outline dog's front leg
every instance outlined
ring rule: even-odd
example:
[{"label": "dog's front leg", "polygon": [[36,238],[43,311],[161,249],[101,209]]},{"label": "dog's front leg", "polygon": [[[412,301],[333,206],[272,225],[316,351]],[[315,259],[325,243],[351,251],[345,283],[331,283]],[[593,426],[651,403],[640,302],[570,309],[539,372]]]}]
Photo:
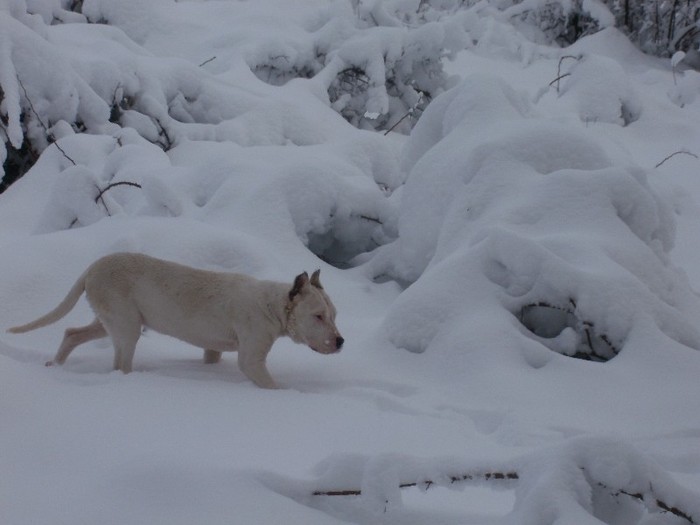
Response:
[{"label": "dog's front leg", "polygon": [[238,356],[238,364],[241,371],[260,388],[271,389],[275,389],[279,388],[268,372],[265,361],[272,344],[267,346],[260,345],[256,347],[240,349]]}]

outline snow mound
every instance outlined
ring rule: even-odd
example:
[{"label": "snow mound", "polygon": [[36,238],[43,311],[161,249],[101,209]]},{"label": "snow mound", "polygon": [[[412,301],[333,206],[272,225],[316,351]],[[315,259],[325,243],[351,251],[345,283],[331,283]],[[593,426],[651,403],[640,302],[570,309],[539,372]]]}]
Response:
[{"label": "snow mound", "polygon": [[[376,275],[384,274],[412,285],[397,300],[384,321],[384,330],[393,345],[415,352],[438,349],[467,354],[490,352],[494,346],[516,348],[532,358],[538,345],[571,356],[607,361],[623,350],[631,330],[652,323],[668,338],[696,349],[700,348],[700,336],[694,320],[700,311],[698,298],[688,290],[685,278],[667,261],[676,231],[670,205],[650,188],[644,170],[635,166],[614,166],[591,134],[536,117],[533,110],[501,79],[475,74],[431,105],[406,146],[407,156],[415,155],[412,140],[433,144],[413,164],[401,199],[398,240],[380,250],[371,267]],[[530,363],[541,367],[540,356]]]},{"label": "snow mound", "polygon": [[568,77],[562,81],[561,97],[565,99],[572,98],[577,109],[580,119],[584,122],[603,122],[626,126],[639,119],[642,111],[641,101],[631,80],[619,63],[610,58],[597,55],[590,55],[577,59],[569,69]]},{"label": "snow mound", "polygon": [[654,518],[665,514],[674,516],[678,523],[693,523],[700,515],[698,495],[682,487],[666,472],[626,442],[607,438],[586,436],[569,439],[558,445],[506,461],[486,458],[469,461],[456,457],[421,459],[398,454],[387,454],[370,457],[355,454],[330,456],[317,466],[315,479],[301,481],[271,474],[258,473],[259,481],[274,491],[310,506],[341,516],[343,498],[359,498],[354,504],[370,516],[381,516],[391,510],[395,513],[402,505],[401,489],[412,487],[427,491],[438,486],[460,491],[468,485],[480,485],[495,489],[515,490],[514,506],[502,523],[553,525],[571,519],[580,524],[621,523],[652,523]]}]

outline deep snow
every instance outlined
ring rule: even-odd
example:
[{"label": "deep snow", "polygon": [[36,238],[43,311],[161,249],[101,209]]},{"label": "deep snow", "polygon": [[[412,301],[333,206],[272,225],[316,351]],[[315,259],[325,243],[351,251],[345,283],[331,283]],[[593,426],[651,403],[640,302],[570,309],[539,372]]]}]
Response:
[{"label": "deep snow", "polygon": [[[530,42],[494,10],[478,5],[459,21],[470,46],[444,65],[454,87],[431,102],[409,137],[356,130],[331,108],[322,79],[295,79],[281,85],[266,84],[251,71],[255,59],[276,52],[311,53],[309,34],[330,38],[353,11],[337,2],[199,2],[84,0],[84,13],[112,24],[48,24],[59,1],[29,2],[44,18],[17,16],[21,1],[0,3],[0,25],[15,54],[0,55],[0,83],[20,75],[36,103],[53,121],[81,115],[91,133],[77,135],[57,124],[60,148],[48,146],[33,170],[0,196],[0,318],[3,329],[35,318],[57,304],[86,265],[101,255],[117,251],[137,251],[205,268],[289,281],[300,271],[322,268],[322,281],[337,307],[346,346],[338,356],[321,356],[283,339],[274,346],[268,367],[284,390],[261,391],[244,378],[231,355],[215,366],[202,364],[200,350],[148,331],[139,342],[132,375],[111,372],[111,347],[107,341],[80,347],[62,368],[46,368],[66,327],[88,323],[91,313],[83,300],[61,323],[21,336],[0,336],[0,522],[10,524],[334,523],[688,524],[685,518],[660,511],[659,501],[700,522],[700,298],[700,106],[698,73],[673,71],[670,62],[641,55],[612,27],[563,50]],[[176,146],[163,153],[155,122],[126,109],[124,130],[107,121],[108,104],[117,90],[146,92],[141,104],[168,125]],[[362,489],[362,496],[313,496],[314,491]],[[575,353],[617,355],[607,363],[573,359]],[[96,190],[119,180],[142,185],[114,187],[96,202]],[[518,472],[518,480],[484,480],[492,472]],[[53,73],[56,89],[46,94],[38,88]],[[397,32],[376,32],[387,46]]]}]

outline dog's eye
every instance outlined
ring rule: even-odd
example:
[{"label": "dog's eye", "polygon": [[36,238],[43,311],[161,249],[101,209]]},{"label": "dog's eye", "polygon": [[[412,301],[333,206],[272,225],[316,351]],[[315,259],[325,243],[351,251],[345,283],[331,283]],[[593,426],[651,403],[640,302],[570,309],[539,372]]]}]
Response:
[{"label": "dog's eye", "polygon": [[325,320],[324,319],[323,315],[319,314],[318,314],[315,316],[317,320],[321,321]]}]

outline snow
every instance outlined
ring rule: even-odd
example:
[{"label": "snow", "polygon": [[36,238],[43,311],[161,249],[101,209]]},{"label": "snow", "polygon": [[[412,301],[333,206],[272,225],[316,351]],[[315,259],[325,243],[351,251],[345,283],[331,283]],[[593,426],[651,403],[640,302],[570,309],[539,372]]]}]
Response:
[{"label": "snow", "polygon": [[[672,524],[700,521],[700,298],[699,75],[680,62],[643,56],[613,27],[609,11],[597,0],[583,2],[603,30],[567,48],[552,47],[521,17],[506,16],[546,4],[530,0],[503,12],[485,1],[459,11],[457,2],[377,1],[254,2],[85,0],[79,15],[64,0],[0,1],[0,77],[3,144],[17,148],[28,134],[45,144],[35,167],[0,196],[0,317],[3,329],[34,319],[56,305],[88,264],[104,254],[132,250],[207,269],[238,272],[291,283],[295,274],[320,268],[346,343],[340,355],[323,357],[284,338],[276,343],[267,362],[282,391],[262,391],[245,378],[230,355],[216,365],[203,365],[200,350],[148,330],[139,341],[132,375],[111,372],[111,345],[106,339],[78,348],[63,367],[46,368],[66,328],[92,319],[84,299],[63,321],[25,335],[0,335],[0,521],[8,524],[315,523]],[[387,88],[387,67],[397,83],[421,77],[436,89],[424,106]],[[370,90],[331,97],[341,69],[363,64]],[[415,105],[417,122],[381,133]],[[360,495],[313,495],[335,491],[361,491]],[[425,64],[435,53],[453,60]]]}]

